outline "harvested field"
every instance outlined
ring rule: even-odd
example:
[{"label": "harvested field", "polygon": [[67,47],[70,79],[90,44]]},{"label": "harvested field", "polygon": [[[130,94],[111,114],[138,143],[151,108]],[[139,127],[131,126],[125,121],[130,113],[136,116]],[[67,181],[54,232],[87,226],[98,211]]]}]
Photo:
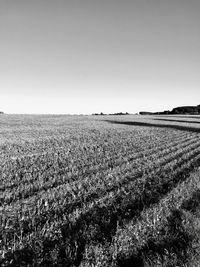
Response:
[{"label": "harvested field", "polygon": [[1,115],[0,121],[0,266],[111,266],[115,267],[128,266],[200,266],[200,116],[138,116],[134,115],[124,116],[76,116],[54,115]]}]

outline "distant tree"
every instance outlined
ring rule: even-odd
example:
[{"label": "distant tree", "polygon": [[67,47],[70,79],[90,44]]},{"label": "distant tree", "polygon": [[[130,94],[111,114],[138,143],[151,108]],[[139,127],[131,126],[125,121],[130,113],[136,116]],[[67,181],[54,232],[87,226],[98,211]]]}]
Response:
[{"label": "distant tree", "polygon": [[167,110],[162,112],[153,112],[155,113],[143,111],[139,112],[140,115],[162,115],[173,114],[171,115],[176,114],[186,114],[191,115],[189,114],[199,115],[200,113],[200,105],[196,106],[183,106],[177,107],[173,109],[172,110],[172,111]]},{"label": "distant tree", "polygon": [[198,114],[198,106],[183,106],[175,108],[174,108],[171,113],[174,114]]},{"label": "distant tree", "polygon": [[153,115],[153,113],[151,112],[142,111],[138,113],[141,115]]}]

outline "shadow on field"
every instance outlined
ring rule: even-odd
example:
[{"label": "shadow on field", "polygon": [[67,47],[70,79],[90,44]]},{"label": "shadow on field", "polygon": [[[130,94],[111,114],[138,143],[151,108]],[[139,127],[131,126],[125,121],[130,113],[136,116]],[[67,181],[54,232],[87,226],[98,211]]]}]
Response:
[{"label": "shadow on field", "polygon": [[199,209],[200,205],[200,190],[197,190],[197,191],[193,193],[190,199],[185,201],[182,205],[181,208],[189,211],[194,213]]},{"label": "shadow on field", "polygon": [[195,116],[187,115],[189,116],[179,115],[158,115],[159,117],[166,118],[183,118],[192,119],[190,118],[195,119],[200,119],[200,115]]},{"label": "shadow on field", "polygon": [[180,125],[166,124],[151,123],[135,121],[122,121],[108,120],[104,120],[107,122],[113,124],[119,124],[133,126],[153,127],[165,128],[179,130],[185,131],[192,132],[200,133],[200,128],[190,127]]},{"label": "shadow on field", "polygon": [[188,249],[190,246],[191,237],[189,232],[185,229],[183,225],[184,217],[182,211],[176,209],[172,211],[171,215],[167,219],[168,223],[166,225],[162,230],[162,234],[156,239],[149,239],[147,243],[143,245],[140,249],[136,250],[135,255],[131,255],[126,259],[122,258],[118,258],[118,267],[133,266],[142,267],[147,266],[145,263],[145,259],[147,259],[154,265],[147,265],[150,266],[155,266],[159,262],[164,266],[185,266],[187,261],[188,253]]},{"label": "shadow on field", "polygon": [[156,118],[152,120],[159,121],[163,121],[174,122],[189,123],[193,123],[191,124],[197,123],[195,124],[200,124],[200,121],[188,121],[180,120],[166,119],[160,119]]},{"label": "shadow on field", "polygon": [[[185,180],[196,165],[198,166],[200,162],[198,160],[188,166],[183,162],[176,167],[181,169],[175,174],[169,177],[168,171],[160,170],[152,175],[147,174],[148,179],[144,182],[138,183],[135,187],[135,193],[120,192],[120,194],[115,194],[109,204],[105,206],[94,205],[92,208],[80,215],[78,219],[73,224],[69,223],[65,223],[61,228],[61,237],[59,241],[60,251],[59,257],[63,260],[63,265],[68,259],[69,266],[79,266],[82,260],[86,244],[93,242],[103,244],[106,242],[111,243],[113,236],[115,236],[118,224],[120,226],[129,221],[138,219],[141,211],[148,208],[152,205],[158,203],[160,199],[173,189],[181,179],[181,181]],[[158,254],[163,255],[165,250],[171,250],[177,257],[177,259],[184,260],[186,259],[181,259],[181,254],[185,255],[185,249],[187,249],[187,240],[188,236],[176,229],[173,236],[172,227],[176,224],[178,215],[176,212],[169,222],[170,228],[168,232],[161,237],[161,240],[149,240],[146,245],[137,248],[137,253],[127,259],[122,258],[118,260],[118,267],[132,266],[143,267],[145,258],[152,254],[154,256]],[[66,244],[69,244],[70,248],[66,251]],[[143,187],[142,193],[138,188]],[[64,244],[63,249],[61,246],[62,242]],[[172,267],[176,265],[168,265]]]}]

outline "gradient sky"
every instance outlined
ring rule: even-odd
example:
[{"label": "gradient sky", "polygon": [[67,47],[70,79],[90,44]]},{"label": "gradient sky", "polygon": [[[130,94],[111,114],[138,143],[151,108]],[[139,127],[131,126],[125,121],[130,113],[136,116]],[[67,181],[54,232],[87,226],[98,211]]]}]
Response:
[{"label": "gradient sky", "polygon": [[0,0],[0,109],[7,113],[55,113],[88,114],[102,111],[106,113],[125,111],[133,113],[143,110],[158,111],[182,105],[196,105],[200,103],[200,0],[82,0]]}]

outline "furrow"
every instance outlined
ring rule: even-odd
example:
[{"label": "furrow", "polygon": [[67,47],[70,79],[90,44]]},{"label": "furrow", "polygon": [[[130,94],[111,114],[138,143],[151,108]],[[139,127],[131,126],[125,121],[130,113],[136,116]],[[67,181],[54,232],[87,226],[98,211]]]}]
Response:
[{"label": "furrow", "polygon": [[[98,203],[98,206],[93,206],[89,211],[84,214],[79,214],[79,218],[75,222],[76,227],[81,231],[82,227],[87,224],[87,221],[94,222],[96,226],[96,224],[100,223],[100,218],[98,214],[108,217],[108,225],[105,226],[109,228],[115,229],[116,223],[119,219],[118,214],[121,214],[121,219],[123,220],[136,215],[148,204],[157,202],[161,196],[170,190],[172,186],[171,183],[173,180],[173,185],[179,181],[181,175],[186,175],[193,165],[195,166],[200,157],[199,152],[199,147],[196,149],[194,149],[186,154],[181,158],[175,162],[168,163],[168,167],[165,167],[165,175],[160,170],[156,173],[147,174],[141,177],[141,179],[134,181],[121,189],[110,199],[104,203]],[[51,217],[49,213],[47,213],[48,221],[41,215],[32,223],[36,223],[39,225],[30,228],[34,229],[44,227],[46,228],[51,222],[56,220],[58,221],[59,217]],[[167,175],[175,164],[180,169],[174,171],[173,175],[170,180]],[[101,228],[102,239],[105,233],[105,228]],[[153,197],[148,196],[148,192],[153,190]],[[139,190],[134,193],[134,195],[131,194],[131,190],[135,189]],[[62,227],[63,231],[67,233],[67,226]],[[156,185],[161,176],[162,178],[156,187]],[[47,229],[56,229],[51,227]],[[93,238],[97,238],[96,234]],[[127,211],[130,214],[126,215]],[[52,232],[50,230],[49,234]],[[118,207],[116,210],[116,206]]]},{"label": "furrow", "polygon": [[[105,155],[102,155],[103,162],[95,162],[95,158],[91,157],[85,160],[84,166],[80,165],[80,160],[73,162],[73,166],[76,166],[77,170],[78,174],[73,174],[76,169],[71,167],[70,166],[70,158],[65,160],[65,155],[62,154],[62,163],[58,166],[57,171],[54,167],[58,165],[58,158],[56,153],[52,154],[53,158],[55,158],[54,163],[49,154],[47,158],[40,157],[32,158],[33,162],[29,164],[29,168],[26,163],[31,161],[26,157],[25,161],[9,162],[7,160],[6,166],[2,166],[1,174],[2,184],[0,190],[10,189],[11,191],[22,184],[22,180],[24,186],[26,185],[33,184],[38,182],[38,187],[43,188],[46,190],[53,185],[58,186],[70,180],[76,180],[81,177],[86,176],[90,173],[95,173],[106,170],[108,168],[113,168],[119,164],[118,157],[123,164],[123,158],[127,156],[130,152],[131,155],[127,158],[125,162],[135,158],[143,150],[140,146],[132,156],[131,151],[132,153],[132,147],[123,153],[117,152],[115,156],[110,154],[109,158],[105,160]],[[61,167],[63,164],[68,165],[67,167]],[[183,134],[183,141],[187,135]],[[57,174],[59,169],[59,176],[61,176],[60,180]],[[38,188],[36,188],[33,193],[37,192]],[[51,159],[52,163],[50,165],[49,160]],[[164,147],[167,142],[164,142]],[[70,156],[67,152],[67,157]],[[49,164],[45,164],[46,161]],[[177,138],[180,139],[182,136]],[[101,158],[99,156],[98,160]],[[54,178],[56,174],[56,179]],[[82,171],[85,170],[85,173]],[[21,169],[21,165],[23,166]]]},{"label": "furrow", "polygon": [[[27,184],[21,183],[21,184],[15,191],[13,190],[5,190],[3,194],[2,195],[2,200],[3,202],[8,204],[14,201],[27,198],[39,193],[45,193],[49,190],[51,191],[56,189],[60,190],[62,185],[63,185],[65,187],[66,180],[64,179],[62,184],[58,184],[59,177],[56,175],[54,179],[55,180],[55,184],[51,179],[49,182],[49,186],[45,187],[40,184],[42,183],[36,183],[32,184],[30,183],[27,187]],[[83,184],[85,179],[87,183],[91,178],[94,182],[96,179],[95,175],[98,173],[97,177],[99,180],[99,176],[104,177],[110,174],[110,173],[120,169],[121,173],[123,168],[125,171],[129,171],[130,166],[126,166],[135,160],[137,160],[136,166],[138,163],[139,165],[139,160],[145,162],[144,157],[147,158],[152,155],[153,155],[159,151],[160,151],[160,155],[159,156],[163,157],[163,149],[167,147],[165,146],[167,145],[159,147],[156,149],[150,149],[149,151],[145,152],[145,154],[141,152],[135,154],[127,157],[126,161],[121,163],[120,165],[112,168],[108,168],[103,171],[100,169],[99,171],[97,168],[96,172],[92,172],[89,176],[89,174],[85,177],[83,176],[81,180]],[[181,145],[188,144],[188,142],[195,142],[199,138],[195,136],[194,138],[190,139],[190,138],[176,142],[172,142],[173,149],[176,149],[176,146],[179,146],[181,141]],[[75,180],[75,184],[79,183],[79,180]]]}]

